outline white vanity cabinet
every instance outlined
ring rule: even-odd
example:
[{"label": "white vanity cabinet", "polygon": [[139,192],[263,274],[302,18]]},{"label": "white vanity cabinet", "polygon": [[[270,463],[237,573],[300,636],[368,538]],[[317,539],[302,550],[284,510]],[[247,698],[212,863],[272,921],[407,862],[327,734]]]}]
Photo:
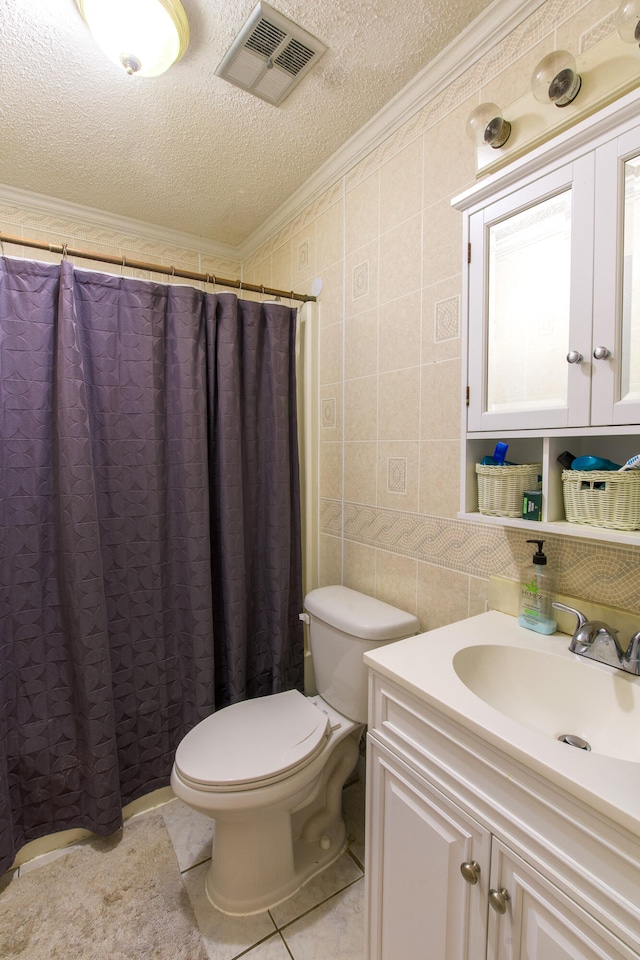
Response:
[{"label": "white vanity cabinet", "polygon": [[637,838],[532,772],[406,689],[401,676],[396,683],[386,668],[377,666],[370,657],[369,724],[367,755],[367,960],[613,960],[640,959],[639,843]]},{"label": "white vanity cabinet", "polygon": [[[640,91],[636,91],[468,190],[452,202],[463,214],[464,251],[463,290],[467,363],[463,420],[462,517],[479,519],[475,463],[493,452],[496,439],[509,442],[508,461],[543,463],[543,522],[556,525],[553,531],[640,544],[640,530],[621,534],[605,529],[564,523],[561,469],[555,458],[566,449],[575,455],[594,454],[622,463],[640,451],[640,100]],[[489,520],[518,526],[509,519]]]}]

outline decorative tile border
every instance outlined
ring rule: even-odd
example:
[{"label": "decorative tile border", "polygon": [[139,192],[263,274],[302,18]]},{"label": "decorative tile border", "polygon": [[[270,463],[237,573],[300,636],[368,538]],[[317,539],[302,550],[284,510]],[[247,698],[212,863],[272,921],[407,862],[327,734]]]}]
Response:
[{"label": "decorative tile border", "polygon": [[613,10],[609,15],[603,18],[588,30],[583,33],[579,39],[579,54],[584,53],[611,34],[616,29],[617,11]]},{"label": "decorative tile border", "polygon": [[[521,567],[529,558],[524,532],[510,528],[417,514],[348,502],[344,504],[344,520],[340,502],[322,500],[320,514],[321,532],[339,537],[344,522],[344,538],[408,557],[484,579],[495,575],[517,581]],[[640,569],[640,549],[547,535],[545,550],[555,563],[557,592],[635,611],[640,609],[639,573]]]},{"label": "decorative tile border", "polygon": [[[22,208],[6,203],[0,203],[0,221],[15,226],[16,235],[30,237],[35,233],[36,239],[45,239],[55,244],[66,242],[89,248],[95,252],[160,263],[167,266],[171,265],[199,272],[215,273],[228,279],[235,279],[241,276],[241,262],[200,253],[197,249],[191,249],[129,233],[115,231],[99,225],[55,216],[48,212]],[[37,258],[39,251],[24,247],[24,256]],[[136,271],[135,275],[144,279],[149,279],[149,273]],[[11,255],[10,248],[6,252]]]},{"label": "decorative tile border", "polygon": [[343,513],[341,501],[321,499],[319,506],[319,526],[320,532],[332,536],[342,537],[342,521]]}]

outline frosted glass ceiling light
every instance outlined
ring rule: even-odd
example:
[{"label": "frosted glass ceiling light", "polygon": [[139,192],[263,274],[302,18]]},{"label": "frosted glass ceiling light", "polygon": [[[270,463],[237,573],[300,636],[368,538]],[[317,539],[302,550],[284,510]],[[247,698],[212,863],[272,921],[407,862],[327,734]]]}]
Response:
[{"label": "frosted glass ceiling light", "polygon": [[633,43],[640,44],[640,0],[626,0],[626,2],[621,3],[617,12],[617,30],[619,35],[623,41]]},{"label": "frosted glass ceiling light", "polygon": [[189,28],[186,14],[179,0],[76,0],[77,5],[97,44],[110,60],[130,74],[153,77],[162,74],[185,53],[189,42]]},{"label": "frosted glass ceiling light", "polygon": [[487,102],[481,104],[474,109],[467,120],[466,129],[467,134],[479,146],[488,145],[496,149],[504,145],[507,141],[511,132],[511,124],[502,117],[502,112],[498,104]]},{"label": "frosted glass ceiling light", "polygon": [[561,50],[552,53],[543,58],[538,64],[532,77],[531,84],[533,95],[540,102],[544,104],[551,102],[560,107],[566,106],[574,100],[580,90],[582,81],[577,69],[575,60],[569,52]]}]

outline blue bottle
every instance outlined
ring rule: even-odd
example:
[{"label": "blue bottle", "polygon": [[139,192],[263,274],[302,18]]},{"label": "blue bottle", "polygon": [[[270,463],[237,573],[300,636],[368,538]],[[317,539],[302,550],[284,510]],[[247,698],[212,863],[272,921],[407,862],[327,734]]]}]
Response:
[{"label": "blue bottle", "polygon": [[532,563],[523,568],[520,591],[518,624],[526,628],[544,634],[551,634],[556,631],[557,625],[554,609],[552,605],[552,586],[551,577],[547,567],[547,558],[542,549],[544,544],[544,540],[529,540],[525,542],[536,544],[539,549],[533,554]]}]

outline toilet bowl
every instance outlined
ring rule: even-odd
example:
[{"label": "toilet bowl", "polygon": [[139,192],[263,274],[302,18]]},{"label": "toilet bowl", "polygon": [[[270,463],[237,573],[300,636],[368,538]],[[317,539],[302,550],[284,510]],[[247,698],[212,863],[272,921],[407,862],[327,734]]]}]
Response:
[{"label": "toilet bowl", "polygon": [[212,858],[205,882],[207,897],[215,907],[227,913],[244,915],[264,910],[287,898],[340,855],[346,846],[346,832],[342,814],[342,788],[358,759],[359,743],[366,721],[366,673],[362,660],[363,652],[418,631],[418,621],[411,615],[345,587],[325,587],[311,592],[305,599],[312,657],[319,695],[307,697],[295,690],[234,704],[211,715],[190,731],[178,746],[170,781],[175,794],[191,807],[216,820]]}]

